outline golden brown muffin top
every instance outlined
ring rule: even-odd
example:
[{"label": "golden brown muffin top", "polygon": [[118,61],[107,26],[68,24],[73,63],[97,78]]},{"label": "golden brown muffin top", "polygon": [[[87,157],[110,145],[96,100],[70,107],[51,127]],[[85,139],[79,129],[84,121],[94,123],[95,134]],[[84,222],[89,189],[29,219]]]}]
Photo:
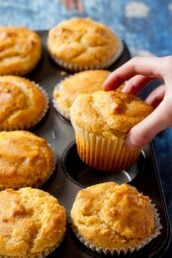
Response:
[{"label": "golden brown muffin top", "polygon": [[30,72],[38,62],[40,58],[41,54],[41,42],[40,38],[37,33],[36,33],[29,29],[24,27],[14,26],[0,26],[0,73],[1,75],[8,74],[24,74]]},{"label": "golden brown muffin top", "polygon": [[55,27],[49,31],[48,40],[48,48],[51,54],[56,58],[73,65],[86,66],[92,66],[105,64],[115,56],[119,55],[119,50],[121,53],[121,42],[119,38],[106,26],[102,24],[92,20],[89,18],[83,18],[75,17],[68,20],[63,21]]},{"label": "golden brown muffin top", "polygon": [[26,186],[38,186],[45,182],[46,179],[50,176],[53,171],[54,167],[54,157],[53,152],[46,140],[33,134],[32,132],[22,131],[12,131],[8,132],[6,131],[0,132],[0,189],[9,188],[18,188]]},{"label": "golden brown muffin top", "polygon": [[139,242],[150,236],[155,230],[154,209],[148,197],[138,192],[136,188],[126,184],[119,185],[113,182],[108,182],[88,187],[79,191],[74,202],[71,212],[71,216],[72,222],[79,233],[84,239],[97,246],[111,249],[116,248],[118,249],[130,246],[135,246],[139,244]]},{"label": "golden brown muffin top", "polygon": [[70,112],[70,116],[72,124],[89,131],[100,135],[100,134],[111,139],[114,137],[125,137],[129,130],[136,124],[142,120],[153,110],[151,106],[147,104],[139,98],[133,95],[115,91],[105,91],[97,91],[91,94],[81,94],[76,98],[71,107]]},{"label": "golden brown muffin top", "polygon": [[79,93],[91,93],[95,91],[100,90],[102,85],[107,78],[110,74],[110,72],[105,70],[88,70],[90,71],[85,71],[77,73],[73,74],[75,75],[70,76],[61,82],[54,90],[53,95],[54,103],[57,109],[61,113],[67,118],[69,118],[69,110],[74,100]]},{"label": "golden brown muffin top", "polygon": [[21,189],[17,191],[11,189],[7,189],[0,192],[0,254],[9,257],[39,257],[35,255],[40,254],[47,249],[54,247],[60,242],[64,234],[66,225],[66,216],[64,207],[59,204],[57,199],[46,192],[37,189],[33,189],[29,187],[21,188]]},{"label": "golden brown muffin top", "polygon": [[0,76],[0,130],[6,130],[21,129],[28,128],[36,124],[41,119],[45,112],[47,108],[47,99],[45,95],[41,90],[41,89],[36,86],[36,84],[24,78],[16,76]]}]

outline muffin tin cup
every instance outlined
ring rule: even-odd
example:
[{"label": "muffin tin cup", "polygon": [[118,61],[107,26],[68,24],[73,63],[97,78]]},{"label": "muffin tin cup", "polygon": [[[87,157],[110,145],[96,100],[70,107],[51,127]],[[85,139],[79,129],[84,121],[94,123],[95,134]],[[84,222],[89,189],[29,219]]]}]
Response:
[{"label": "muffin tin cup", "polygon": [[71,223],[71,227],[74,233],[81,243],[91,250],[91,251],[95,252],[100,255],[106,255],[104,256],[111,255],[109,256],[118,255],[118,256],[122,255],[133,254],[131,253],[137,252],[149,243],[159,235],[161,234],[162,225],[161,225],[158,211],[155,207],[154,203],[153,205],[155,214],[155,232],[153,233],[148,237],[144,240],[140,242],[137,246],[134,247],[130,246],[132,247],[118,249],[118,248],[109,249],[105,249],[101,247],[97,246],[93,244],[87,240],[85,240],[83,236],[78,232],[76,226]]},{"label": "muffin tin cup", "polygon": [[75,131],[76,141],[78,153],[80,157],[85,163],[94,168],[101,170],[105,172],[118,172],[124,169],[131,167],[137,159],[141,151],[140,149],[135,151],[128,150],[125,146],[125,138],[117,138],[109,139],[101,135],[96,134],[88,131],[79,127],[72,121],[73,126]]}]

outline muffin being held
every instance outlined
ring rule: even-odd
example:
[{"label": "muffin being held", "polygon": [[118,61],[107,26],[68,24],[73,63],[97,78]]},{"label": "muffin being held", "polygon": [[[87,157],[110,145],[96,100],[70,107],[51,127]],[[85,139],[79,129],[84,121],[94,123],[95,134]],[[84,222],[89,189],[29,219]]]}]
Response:
[{"label": "muffin being held", "polygon": [[102,69],[107,67],[111,65],[119,57],[121,53],[123,48],[122,43],[119,37],[114,33],[105,25],[92,20],[88,18],[75,17],[68,20],[63,21],[55,27],[50,30],[48,36],[48,42],[47,42],[49,53],[56,63],[63,67],[72,71],[79,71],[91,69]]},{"label": "muffin being held", "polygon": [[12,257],[31,258],[45,257],[58,247],[64,236],[66,229],[66,213],[64,207],[60,205],[57,199],[48,193],[37,189],[26,187],[16,191],[11,189],[7,189],[0,192],[0,257],[10,258]]},{"label": "muffin being held", "polygon": [[81,93],[91,93],[98,90],[101,90],[101,87],[104,82],[110,74],[110,72],[106,70],[88,70],[90,71],[85,71],[77,73],[68,77],[64,80],[59,83],[55,88],[53,92],[53,100],[54,106],[61,115],[68,119],[70,119],[70,117],[69,110],[73,102],[77,96]]},{"label": "muffin being held", "polygon": [[119,185],[114,182],[105,183],[94,185],[81,190],[77,194],[71,210],[71,221],[73,229],[80,241],[90,249],[99,253],[109,254],[125,254],[134,252],[142,248],[160,233],[161,226],[159,220],[157,212],[154,208],[148,196],[145,196],[138,192],[136,188],[126,184]]},{"label": "muffin being held", "polygon": [[41,39],[37,33],[29,29],[24,27],[14,26],[0,26],[0,75],[12,75],[10,74],[19,75],[23,75],[28,73],[33,70],[39,61],[41,57],[42,52]]},{"label": "muffin being held", "polygon": [[55,156],[51,148],[45,139],[37,136],[32,133],[25,131],[12,131],[8,132],[4,131],[0,133],[0,189],[10,188],[17,189],[22,187],[29,186],[37,187],[43,184],[50,176],[53,172],[55,168]]},{"label": "muffin being held", "polygon": [[133,95],[115,91],[98,91],[91,94],[80,94],[73,103],[70,110],[70,118],[75,131],[77,149],[80,157],[85,163],[97,169],[107,171],[118,171],[129,168],[137,159],[141,151],[140,149],[130,150],[125,146],[125,140],[130,129],[146,117],[153,109],[152,107],[137,97]]}]

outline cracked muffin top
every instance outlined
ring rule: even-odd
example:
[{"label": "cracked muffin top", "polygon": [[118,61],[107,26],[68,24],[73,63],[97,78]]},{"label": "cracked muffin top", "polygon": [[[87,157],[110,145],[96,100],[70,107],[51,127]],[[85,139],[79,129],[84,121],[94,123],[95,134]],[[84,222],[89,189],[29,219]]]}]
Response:
[{"label": "cracked muffin top", "polygon": [[150,200],[149,197],[139,193],[137,189],[127,184],[118,185],[114,181],[105,183],[94,185],[81,190],[77,194],[71,210],[71,219],[76,233],[77,233],[87,241],[92,244],[98,247],[107,248],[111,250],[115,248],[119,249],[137,246],[140,242],[145,240],[148,237],[155,232],[155,212]]},{"label": "cracked muffin top", "polygon": [[49,31],[48,40],[48,48],[51,55],[59,64],[67,68],[77,70],[82,70],[100,68],[104,68],[108,66],[114,62],[118,58],[122,51],[122,44],[120,39],[105,25],[92,20],[89,18],[81,18],[75,17],[68,20],[63,21],[55,27]]},{"label": "cracked muffin top", "polygon": [[23,129],[27,129],[35,125],[42,119],[46,112],[48,107],[48,100],[44,91],[33,82],[27,79],[17,76],[12,75],[10,76],[0,76],[0,108],[1,106],[0,113],[0,130],[10,130]]},{"label": "cracked muffin top", "polygon": [[0,192],[0,255],[3,257],[32,257],[34,258],[47,256],[43,254],[51,252],[59,244],[63,237],[66,229],[66,215],[64,207],[60,205],[57,199],[48,193],[41,190],[26,187],[16,191],[11,189],[7,189]]},{"label": "cracked muffin top", "polygon": [[130,94],[126,94],[119,91],[105,91],[97,91],[91,94],[81,94],[77,96],[70,109],[70,116],[72,124],[84,129],[90,132],[107,137],[107,138],[112,139],[115,137],[125,137],[131,128],[136,124],[145,118],[153,110],[152,106],[148,105],[142,100],[134,95]]},{"label": "cracked muffin top", "polygon": [[28,28],[16,26],[0,26],[0,75],[8,75],[12,74],[23,75],[31,71],[37,64],[40,59],[42,51],[41,42],[39,35]]}]

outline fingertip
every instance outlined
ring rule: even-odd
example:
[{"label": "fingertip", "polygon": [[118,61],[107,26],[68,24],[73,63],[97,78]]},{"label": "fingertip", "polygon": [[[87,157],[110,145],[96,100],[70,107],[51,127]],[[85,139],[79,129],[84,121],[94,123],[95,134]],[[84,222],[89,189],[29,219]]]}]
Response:
[{"label": "fingertip", "polygon": [[106,91],[107,91],[111,89],[111,87],[109,87],[109,85],[105,83],[102,85],[102,89]]},{"label": "fingertip", "polygon": [[110,90],[114,90],[123,83],[123,80],[117,75],[116,71],[114,72],[112,72],[104,82],[102,86],[103,89],[107,91]]},{"label": "fingertip", "polygon": [[123,91],[121,92],[128,94],[126,93],[130,93],[130,88],[129,90],[128,86],[126,81],[125,84],[121,91]]},{"label": "fingertip", "polygon": [[114,89],[113,88],[113,82],[111,81],[111,77],[109,76],[104,82],[102,85],[102,88],[107,91],[110,90]]},{"label": "fingertip", "polygon": [[125,142],[125,146],[129,149],[135,151],[133,150],[137,150],[141,149],[151,140],[151,136],[149,134],[149,138],[148,136],[147,129],[145,132],[145,128],[141,126],[140,126],[142,122],[141,123],[133,127],[128,134]]},{"label": "fingertip", "polygon": [[125,142],[125,144],[126,148],[132,151],[135,151],[140,149],[143,148],[144,145],[143,145],[136,143],[136,142],[133,138],[129,137],[128,136]]}]

